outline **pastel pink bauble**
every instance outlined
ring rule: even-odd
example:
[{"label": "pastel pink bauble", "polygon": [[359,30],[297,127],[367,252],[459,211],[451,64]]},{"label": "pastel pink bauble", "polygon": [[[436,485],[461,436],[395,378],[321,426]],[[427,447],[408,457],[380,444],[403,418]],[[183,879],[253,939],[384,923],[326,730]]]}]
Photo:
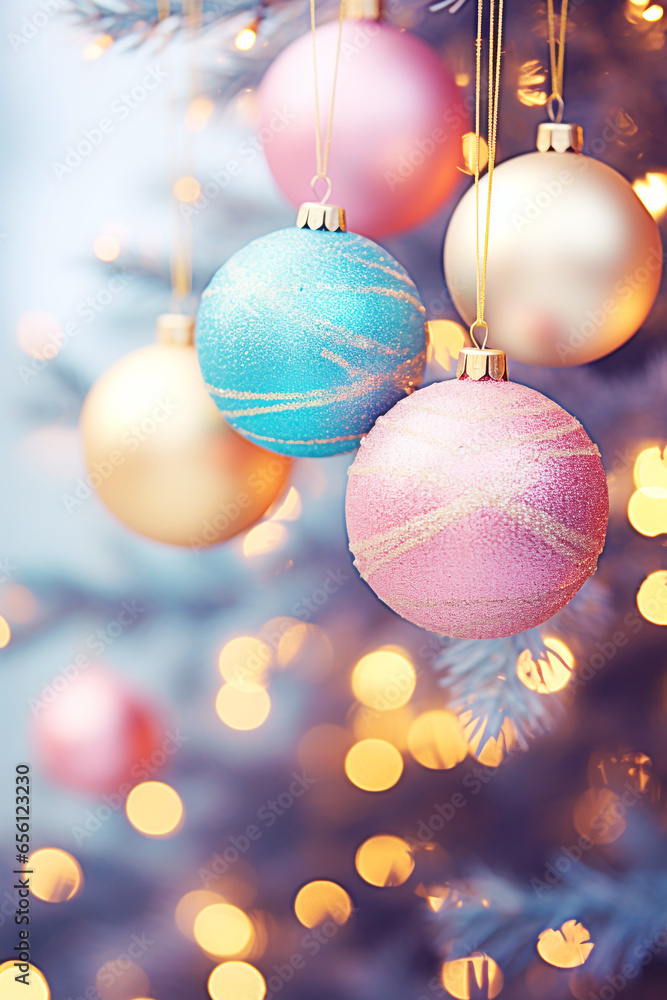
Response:
[{"label": "pastel pink bauble", "polygon": [[166,757],[161,748],[165,738],[164,726],[157,713],[110,671],[99,667],[88,667],[71,678],[59,674],[42,695],[44,706],[39,708],[32,726],[32,742],[37,764],[45,775],[55,782],[78,792],[95,795],[118,791],[124,785],[135,785],[141,773],[145,774],[146,760],[155,773]]},{"label": "pastel pink bauble", "polygon": [[[328,173],[333,185],[331,201],[346,208],[349,230],[374,238],[408,229],[424,221],[443,204],[461,179],[462,136],[468,129],[469,115],[455,80],[434,49],[414,35],[382,22],[366,20],[344,21]],[[263,78],[260,94],[261,122],[259,137],[275,180],[293,206],[313,199],[311,181],[316,171],[315,144],[315,108],[312,36],[309,32],[287,47],[272,64]],[[316,29],[323,149],[331,99],[339,22],[324,24]]]},{"label": "pastel pink bauble", "polygon": [[539,625],[564,606],[594,572],[604,543],[609,509],[606,479],[598,450],[577,420],[555,403],[534,390],[512,382],[474,381],[465,377],[426,387],[398,403],[378,421],[364,440],[349,473],[345,510],[350,544],[359,572],[381,599],[404,618],[431,631],[458,638],[500,638]]}]

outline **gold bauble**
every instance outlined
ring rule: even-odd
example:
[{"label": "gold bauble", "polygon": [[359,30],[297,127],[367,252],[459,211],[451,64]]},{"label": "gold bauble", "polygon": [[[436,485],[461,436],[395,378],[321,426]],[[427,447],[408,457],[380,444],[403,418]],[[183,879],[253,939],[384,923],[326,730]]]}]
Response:
[{"label": "gold bauble", "polygon": [[[599,359],[623,345],[645,321],[658,292],[662,267],[662,249],[658,226],[626,180],[611,167],[575,151],[558,152],[551,149],[545,152],[533,152],[505,161],[494,170],[493,180],[486,292],[486,314],[493,346],[503,349],[511,359],[526,363],[554,367],[576,365]],[[454,305],[468,324],[476,317],[475,187],[466,193],[452,216],[444,247],[445,277]],[[480,247],[483,247],[488,175],[480,180]],[[575,126],[541,126],[541,130],[577,128]]]},{"label": "gold bauble", "polygon": [[237,434],[222,418],[204,386],[192,340],[193,321],[185,317],[164,316],[158,322],[158,342],[132,352],[112,366],[92,387],[82,409],[81,426],[88,472],[86,483],[124,524],[143,535],[162,542],[199,549],[223,541],[249,527],[263,515],[285,486],[292,460],[270,453]]}]

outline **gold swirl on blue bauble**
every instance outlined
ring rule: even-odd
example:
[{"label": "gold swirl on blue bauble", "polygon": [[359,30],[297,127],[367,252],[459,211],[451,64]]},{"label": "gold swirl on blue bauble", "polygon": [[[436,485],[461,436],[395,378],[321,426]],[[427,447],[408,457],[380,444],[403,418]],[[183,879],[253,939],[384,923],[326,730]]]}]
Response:
[{"label": "gold swirl on blue bauble", "polygon": [[197,319],[197,348],[204,381],[224,417],[242,435],[270,450],[296,456],[325,456],[353,450],[381,414],[419,386],[425,365],[426,346],[425,311],[414,283],[401,265],[385,250],[360,234],[293,228],[262,236],[236,253],[218,270],[203,295]]}]

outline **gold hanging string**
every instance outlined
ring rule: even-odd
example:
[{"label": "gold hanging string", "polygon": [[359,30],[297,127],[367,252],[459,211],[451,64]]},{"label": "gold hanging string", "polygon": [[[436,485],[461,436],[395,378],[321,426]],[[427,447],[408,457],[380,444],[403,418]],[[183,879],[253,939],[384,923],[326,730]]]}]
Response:
[{"label": "gold hanging string", "polygon": [[547,0],[548,31],[551,71],[551,94],[547,102],[547,108],[551,121],[561,122],[564,111],[563,88],[564,62],[567,28],[568,0],[562,0],[561,5],[558,47],[556,41],[554,4],[554,0]]},{"label": "gold hanging string", "polygon": [[480,348],[485,349],[488,338],[488,326],[485,320],[486,281],[489,241],[492,188],[496,155],[501,65],[504,0],[490,0],[489,12],[488,99],[487,138],[488,150],[488,181],[485,217],[483,249],[480,253],[480,167],[481,139],[480,118],[481,96],[481,60],[484,0],[478,0],[476,52],[475,129],[476,145],[475,168],[476,273],[476,318],[470,328],[471,341],[479,348],[475,330],[484,329],[484,339]]},{"label": "gold hanging string", "polygon": [[331,180],[327,175],[332,131],[335,100],[340,54],[345,0],[341,0],[339,10],[337,43],[332,90],[324,153],[322,149],[321,125],[319,96],[319,85],[317,55],[315,8],[315,0],[310,0],[310,7],[313,59],[316,130],[316,163],[317,171],[311,182],[311,186],[315,194],[318,181],[323,180],[326,184],[325,194],[321,199],[322,205],[327,202],[332,190]]},{"label": "gold hanging string", "polygon": [[[174,183],[181,175],[178,153],[178,130],[181,123],[177,110],[173,78],[173,63],[170,47],[166,47],[165,57],[167,64],[168,148],[171,214],[171,242],[170,261],[171,289],[170,312],[183,312],[184,303],[191,293],[193,268],[192,253],[192,225],[190,215],[186,218],[181,211],[181,205],[173,190]],[[200,0],[183,0],[183,10],[187,17],[188,24],[192,31],[198,31],[201,25],[201,11]],[[182,165],[187,175],[191,175],[193,162],[192,139],[187,131],[181,146],[182,154]],[[171,0],[157,0],[159,23],[171,15]],[[189,62],[190,98],[196,97],[196,74],[194,63]]]}]

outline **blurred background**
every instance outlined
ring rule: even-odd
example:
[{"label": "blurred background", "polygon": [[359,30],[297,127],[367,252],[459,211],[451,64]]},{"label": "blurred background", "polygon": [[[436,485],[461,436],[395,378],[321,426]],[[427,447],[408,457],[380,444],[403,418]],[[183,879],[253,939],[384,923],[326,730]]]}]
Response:
[{"label": "blurred background", "polygon": [[[116,360],[153,341],[156,316],[170,310],[170,250],[174,226],[171,188],[193,230],[193,306],[219,264],[254,237],[293,224],[294,212],[274,180],[261,147],[259,83],[270,62],[309,27],[306,3],[204,3],[202,30],[188,31],[179,8],[158,27],[155,2],[19,0],[3,7],[4,147],[0,251],[5,271],[0,438],[4,449],[0,550],[1,788],[0,994],[33,998],[261,1000],[266,997],[378,1000],[492,997],[662,997],[667,976],[667,857],[662,782],[667,772],[667,564],[664,547],[667,522],[665,291],[639,333],[617,352],[589,366],[561,370],[512,365],[511,376],[555,399],[581,421],[601,450],[612,500],[609,533],[597,575],[570,607],[538,631],[506,640],[456,643],[426,633],[393,615],[358,577],[349,555],[343,513],[346,472],[353,456],[296,460],[284,488],[251,527],[219,546],[177,548],[140,536],[115,519],[87,482],[78,418],[88,389]],[[651,0],[581,0],[571,5],[567,63],[567,118],[584,126],[585,150],[622,172],[659,223],[667,207],[667,15]],[[449,377],[466,335],[442,280],[442,246],[448,218],[470,182],[470,139],[458,151],[450,195],[416,228],[380,240],[414,277],[433,325],[426,382]],[[498,159],[532,150],[548,94],[545,4],[519,0],[507,10]],[[388,19],[433,45],[465,96],[474,84],[474,4],[461,1],[434,12],[418,1],[393,4]],[[14,766],[31,766],[31,984],[15,987]],[[214,173],[236,158],[243,167],[215,189]],[[336,8],[323,2],[317,16],[335,20]],[[180,175],[174,178],[174,119]]]}]

